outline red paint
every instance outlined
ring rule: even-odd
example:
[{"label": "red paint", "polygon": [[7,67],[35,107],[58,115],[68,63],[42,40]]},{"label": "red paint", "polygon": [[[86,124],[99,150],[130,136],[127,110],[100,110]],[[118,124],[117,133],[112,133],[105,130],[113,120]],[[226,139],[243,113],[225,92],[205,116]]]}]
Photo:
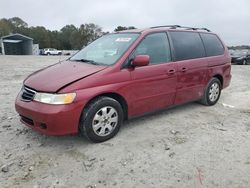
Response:
[{"label": "red paint", "polygon": [[[29,118],[34,121],[34,126],[28,126],[45,134],[54,135],[60,135],[77,133],[81,113],[87,103],[92,99],[97,96],[109,93],[114,93],[122,97],[126,102],[128,107],[127,112],[128,118],[160,109],[179,104],[200,99],[203,95],[204,89],[209,80],[214,76],[220,76],[223,80],[223,88],[227,87],[230,83],[231,77],[231,67],[229,54],[227,48],[223,55],[182,61],[143,66],[147,64],[147,57],[138,57],[135,61],[137,65],[142,65],[139,67],[127,68],[123,68],[123,64],[131,53],[144,37],[150,33],[167,31],[167,29],[161,28],[156,29],[136,30],[141,33],[139,37],[113,66],[97,66],[79,62],[61,62],[33,74],[24,81],[25,85],[38,91],[63,93],[76,92],[77,96],[74,102],[69,105],[49,105],[33,101],[29,102],[24,102],[20,100],[20,95],[18,95],[15,104],[17,112],[21,115]],[[42,123],[47,124],[47,129],[42,129],[38,126]]]},{"label": "red paint", "polygon": [[97,72],[101,70],[105,69],[105,66],[96,66],[89,64],[77,62],[71,62],[65,61],[53,65],[39,71],[35,72],[36,73],[31,75],[25,80],[24,84],[39,91],[48,92],[55,92],[59,89],[65,85],[69,83]]},{"label": "red paint", "polygon": [[132,64],[134,67],[139,66],[147,66],[149,64],[150,58],[148,55],[139,55],[137,56],[136,56],[134,60],[133,59]]},{"label": "red paint", "polygon": [[[79,121],[79,114],[81,113],[82,109],[82,105],[79,104],[81,103],[75,104],[75,103],[68,105],[52,105],[40,103],[35,101],[29,102],[24,102],[20,100],[19,99],[19,95],[16,101],[16,108],[17,112],[23,116],[30,118],[34,121],[34,125],[30,125],[25,122],[21,121],[25,124],[31,128],[38,131],[48,135],[59,135],[72,134],[76,133],[76,127],[71,125],[77,125]],[[47,129],[43,129],[40,127],[41,123],[45,123],[47,125]]]}]

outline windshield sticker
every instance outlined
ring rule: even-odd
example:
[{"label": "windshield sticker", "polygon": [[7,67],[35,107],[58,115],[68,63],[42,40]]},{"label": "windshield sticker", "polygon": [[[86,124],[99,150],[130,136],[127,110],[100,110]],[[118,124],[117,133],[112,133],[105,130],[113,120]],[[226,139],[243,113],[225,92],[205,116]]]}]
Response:
[{"label": "windshield sticker", "polygon": [[116,42],[128,42],[132,39],[130,38],[118,38],[117,37]]}]

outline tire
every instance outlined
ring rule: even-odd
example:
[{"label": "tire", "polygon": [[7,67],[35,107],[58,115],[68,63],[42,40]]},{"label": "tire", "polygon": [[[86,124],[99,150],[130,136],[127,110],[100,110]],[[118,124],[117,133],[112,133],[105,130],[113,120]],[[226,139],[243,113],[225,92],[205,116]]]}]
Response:
[{"label": "tire", "polygon": [[80,121],[79,130],[81,134],[91,141],[96,143],[101,142],[103,142],[115,136],[118,132],[123,121],[123,111],[121,106],[120,103],[112,98],[108,97],[99,97],[95,99],[83,110]]},{"label": "tire", "polygon": [[52,55],[48,52],[47,55],[48,56]]},{"label": "tire", "polygon": [[214,105],[215,104],[216,104],[220,97],[222,85],[219,79],[214,77],[208,82],[208,83],[205,89],[204,94],[201,100],[200,101],[203,105],[210,106]]}]

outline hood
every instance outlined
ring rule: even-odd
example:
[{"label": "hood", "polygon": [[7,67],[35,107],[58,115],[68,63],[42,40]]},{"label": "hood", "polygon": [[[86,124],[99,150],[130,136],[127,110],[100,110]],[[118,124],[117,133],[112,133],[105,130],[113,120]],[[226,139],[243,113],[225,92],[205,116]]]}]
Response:
[{"label": "hood", "polygon": [[70,84],[76,81],[86,77],[102,70],[106,68],[106,66],[98,66],[80,62],[68,61],[64,61],[40,70],[32,74],[24,81],[24,85],[25,85],[34,89],[38,91],[49,92],[56,92],[65,86]]}]

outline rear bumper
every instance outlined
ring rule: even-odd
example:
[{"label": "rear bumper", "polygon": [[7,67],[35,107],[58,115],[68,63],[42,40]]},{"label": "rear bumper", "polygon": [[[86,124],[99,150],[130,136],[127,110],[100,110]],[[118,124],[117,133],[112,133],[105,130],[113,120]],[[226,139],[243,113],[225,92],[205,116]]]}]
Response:
[{"label": "rear bumper", "polygon": [[68,105],[53,105],[45,104],[38,102],[34,101],[26,102],[20,100],[20,96],[18,94],[15,104],[16,111],[19,113],[21,122],[34,130],[42,133],[48,135],[61,135],[76,134],[78,131],[78,127],[80,119],[81,112],[83,108],[82,104],[77,103],[73,103]]}]

